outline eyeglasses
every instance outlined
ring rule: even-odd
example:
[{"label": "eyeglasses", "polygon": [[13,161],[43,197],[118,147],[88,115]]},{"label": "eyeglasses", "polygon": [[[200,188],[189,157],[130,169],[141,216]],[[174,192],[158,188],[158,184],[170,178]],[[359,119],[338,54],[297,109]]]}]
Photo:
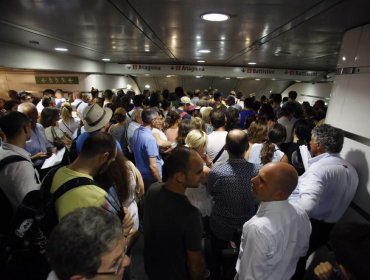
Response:
[{"label": "eyeglasses", "polygon": [[125,246],[121,256],[117,259],[117,262],[112,269],[112,271],[108,272],[96,272],[95,275],[117,275],[122,268],[123,266],[123,260],[125,259],[127,250],[127,237],[125,240]]}]

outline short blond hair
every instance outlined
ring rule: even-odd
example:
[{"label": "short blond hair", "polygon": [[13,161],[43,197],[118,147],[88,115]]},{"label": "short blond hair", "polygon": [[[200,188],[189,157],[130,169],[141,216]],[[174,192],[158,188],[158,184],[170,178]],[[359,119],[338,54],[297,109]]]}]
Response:
[{"label": "short blond hair", "polygon": [[192,129],[187,135],[185,139],[185,143],[188,147],[193,149],[198,150],[202,149],[202,152],[205,152],[205,148],[206,150],[208,140],[207,135],[205,132],[198,129]]}]

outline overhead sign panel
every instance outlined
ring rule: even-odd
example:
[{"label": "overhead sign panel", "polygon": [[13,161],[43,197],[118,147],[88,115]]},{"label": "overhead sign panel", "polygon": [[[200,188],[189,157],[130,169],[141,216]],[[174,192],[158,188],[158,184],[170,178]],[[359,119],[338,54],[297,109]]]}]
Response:
[{"label": "overhead sign panel", "polygon": [[36,84],[79,84],[79,81],[78,76],[35,76]]},{"label": "overhead sign panel", "polygon": [[290,69],[278,69],[249,67],[233,67],[211,66],[189,65],[162,65],[140,64],[106,64],[106,74],[120,74],[139,75],[143,74],[164,75],[198,76],[234,77],[237,78],[254,78],[287,80],[316,81],[322,80],[326,72],[322,71],[313,71]]}]

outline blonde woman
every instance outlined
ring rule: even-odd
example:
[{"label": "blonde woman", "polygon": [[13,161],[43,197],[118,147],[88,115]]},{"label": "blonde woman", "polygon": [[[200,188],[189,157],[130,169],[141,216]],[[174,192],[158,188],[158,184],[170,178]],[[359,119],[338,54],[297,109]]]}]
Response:
[{"label": "blonde woman", "polygon": [[213,126],[211,125],[210,118],[210,114],[213,109],[212,107],[202,107],[200,113],[201,111],[202,118],[205,128],[206,133],[209,134],[213,132]]},{"label": "blonde woman", "polygon": [[203,131],[196,129],[192,129],[187,135],[185,139],[185,143],[188,147],[193,149],[197,151],[199,155],[203,158],[204,162],[203,173],[203,177],[200,185],[196,188],[186,188],[185,194],[188,198],[192,205],[199,209],[203,217],[209,216],[211,212],[212,207],[211,198],[207,192],[206,187],[208,176],[212,163],[208,156],[205,153],[207,145],[207,134]]},{"label": "blonde woman", "polygon": [[73,135],[76,130],[80,127],[81,122],[79,118],[74,118],[72,115],[73,110],[71,105],[69,103],[65,102],[64,102],[61,107],[61,118],[58,122],[58,127],[72,139],[73,139]]}]

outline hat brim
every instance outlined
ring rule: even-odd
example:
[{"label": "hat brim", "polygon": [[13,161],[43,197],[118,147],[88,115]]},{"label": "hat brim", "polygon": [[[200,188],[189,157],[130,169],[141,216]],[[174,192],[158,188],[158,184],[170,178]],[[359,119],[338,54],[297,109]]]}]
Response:
[{"label": "hat brim", "polygon": [[84,126],[86,132],[93,132],[102,129],[105,125],[109,123],[109,122],[112,117],[113,113],[111,109],[106,107],[107,108],[102,108],[105,110],[105,114],[103,118],[96,124],[93,126],[88,125],[85,121]]}]

